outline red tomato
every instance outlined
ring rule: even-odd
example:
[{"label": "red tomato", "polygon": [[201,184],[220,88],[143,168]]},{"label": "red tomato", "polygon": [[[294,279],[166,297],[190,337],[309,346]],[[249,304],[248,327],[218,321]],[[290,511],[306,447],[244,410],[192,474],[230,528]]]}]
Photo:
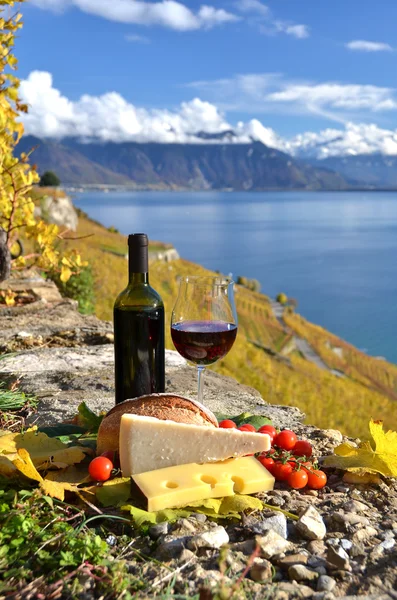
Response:
[{"label": "red tomato", "polygon": [[275,462],[273,458],[261,455],[257,457],[260,463],[271,473],[273,473],[273,471],[272,471],[275,464]]},{"label": "red tomato", "polygon": [[310,457],[312,454],[313,449],[311,444],[308,441],[304,440],[298,440],[293,448],[292,452],[296,456],[301,456]]},{"label": "red tomato", "polygon": [[221,428],[237,428],[237,426],[235,422],[231,420],[227,419],[220,421],[219,426]]},{"label": "red tomato", "polygon": [[273,441],[277,433],[276,429],[273,426],[269,425],[264,425],[258,429],[258,433],[262,433],[267,434],[271,437],[270,438],[271,443],[273,443]]},{"label": "red tomato", "polygon": [[275,463],[272,469],[272,473],[277,481],[285,481],[289,478],[288,477],[293,470],[293,466],[289,463],[275,462]]},{"label": "red tomato", "polygon": [[295,470],[290,473],[287,480],[288,484],[294,489],[300,489],[306,486],[308,482],[308,473],[303,469],[299,469],[301,470]]},{"label": "red tomato", "polygon": [[321,470],[315,470],[308,472],[308,487],[312,489],[321,489],[326,485],[327,481],[327,477],[325,473]]},{"label": "red tomato", "polygon": [[273,441],[274,445],[284,450],[289,451],[293,449],[297,441],[297,437],[295,433],[290,430],[286,429],[281,431],[276,436]]},{"label": "red tomato", "polygon": [[92,479],[96,481],[105,481],[109,479],[111,472],[113,468],[113,464],[107,457],[99,456],[91,461],[88,468],[89,474]]},{"label": "red tomato", "polygon": [[252,425],[247,423],[248,424],[244,424],[238,427],[237,429],[241,431],[256,432],[256,428]]}]

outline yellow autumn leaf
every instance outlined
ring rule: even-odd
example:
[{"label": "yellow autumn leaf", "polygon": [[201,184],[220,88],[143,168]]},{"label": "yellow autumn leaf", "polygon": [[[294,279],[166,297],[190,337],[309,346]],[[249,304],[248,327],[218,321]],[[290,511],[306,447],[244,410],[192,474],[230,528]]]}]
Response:
[{"label": "yellow autumn leaf", "polygon": [[72,272],[70,268],[63,265],[61,269],[60,280],[64,283],[65,283],[69,280],[72,275]]},{"label": "yellow autumn leaf", "polygon": [[25,476],[36,481],[41,482],[43,479],[36,469],[32,461],[28,451],[24,448],[20,448],[17,453],[17,457],[13,461],[13,463],[18,470]]},{"label": "yellow autumn leaf", "polygon": [[77,486],[89,479],[86,468],[75,468],[77,467],[73,466],[57,471],[50,471],[40,483],[40,487],[45,494],[63,501],[66,491],[77,493],[81,491]]},{"label": "yellow autumn leaf", "polygon": [[[9,433],[0,436],[0,457],[7,459],[12,463],[16,457],[19,450],[24,449],[28,452],[34,465],[37,469],[42,470],[52,467],[65,467],[82,461],[85,457],[85,453],[82,447],[76,446],[69,447],[65,444],[56,438],[52,438],[43,433],[32,430],[28,430],[25,434],[13,433]],[[6,474],[3,468],[4,459],[0,464],[0,474]]]},{"label": "yellow autumn leaf", "polygon": [[372,442],[362,442],[358,447],[348,443],[344,443],[334,449],[334,455],[326,457],[323,465],[350,471],[362,475],[366,473],[379,473],[387,477],[397,477],[397,432],[383,430],[383,422],[371,420],[369,426]]}]

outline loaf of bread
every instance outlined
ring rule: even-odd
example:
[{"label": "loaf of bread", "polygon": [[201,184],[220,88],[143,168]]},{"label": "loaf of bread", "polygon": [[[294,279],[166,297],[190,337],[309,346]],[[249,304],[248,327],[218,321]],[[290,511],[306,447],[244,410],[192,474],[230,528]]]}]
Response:
[{"label": "loaf of bread", "polygon": [[105,416],[102,421],[98,432],[97,443],[97,454],[99,455],[106,451],[119,451],[119,439],[120,423],[122,415],[126,413],[154,417],[163,420],[170,420],[181,423],[218,427],[218,423],[214,414],[201,404],[191,399],[176,395],[167,393],[153,394],[127,400],[114,406]]}]

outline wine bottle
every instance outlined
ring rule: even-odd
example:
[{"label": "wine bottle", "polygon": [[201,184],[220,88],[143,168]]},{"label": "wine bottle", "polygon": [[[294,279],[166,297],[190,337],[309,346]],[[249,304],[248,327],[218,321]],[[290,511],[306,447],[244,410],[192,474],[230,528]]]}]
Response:
[{"label": "wine bottle", "polygon": [[164,307],[161,297],[149,284],[148,263],[148,239],[146,234],[130,234],[128,238],[129,252],[128,262],[129,266],[129,279],[128,286],[120,293],[115,302],[114,309],[115,382],[116,403],[139,396],[156,392],[164,392],[165,386],[164,314]]}]

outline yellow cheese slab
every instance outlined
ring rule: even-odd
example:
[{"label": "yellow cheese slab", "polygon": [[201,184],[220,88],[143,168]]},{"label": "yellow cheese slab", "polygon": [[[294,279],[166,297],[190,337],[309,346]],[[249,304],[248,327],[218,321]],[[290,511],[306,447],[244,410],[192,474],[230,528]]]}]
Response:
[{"label": "yellow cheese slab", "polygon": [[275,480],[266,468],[254,457],[243,457],[215,463],[201,464],[189,464],[173,466],[135,475],[132,478],[134,486],[138,488],[145,498],[147,511],[156,511],[186,505],[195,501],[234,495],[234,493],[251,494],[273,489]]},{"label": "yellow cheese slab", "polygon": [[124,414],[121,419],[119,440],[120,460],[121,469],[124,476],[130,476],[176,465],[196,463],[212,463],[255,453],[268,451],[271,446],[270,437],[266,434],[181,423],[144,416],[131,414]]}]

